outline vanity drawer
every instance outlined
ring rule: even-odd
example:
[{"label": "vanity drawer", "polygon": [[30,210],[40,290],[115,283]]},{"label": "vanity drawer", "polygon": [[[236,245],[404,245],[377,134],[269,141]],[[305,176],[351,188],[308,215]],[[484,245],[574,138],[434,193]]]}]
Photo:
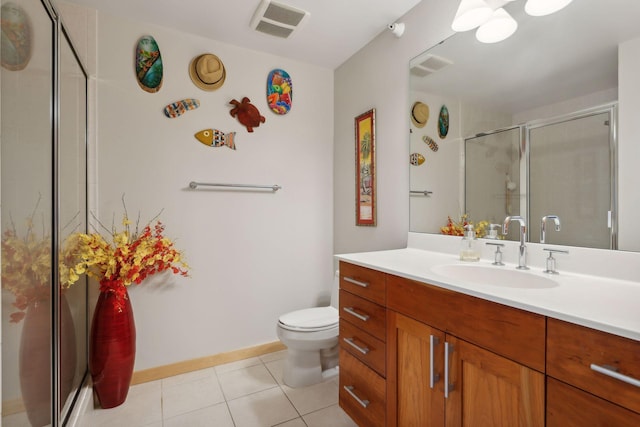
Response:
[{"label": "vanity drawer", "polygon": [[340,345],[342,348],[373,369],[382,376],[385,377],[385,343],[360,329],[344,319],[341,319],[339,329]]},{"label": "vanity drawer", "polygon": [[341,348],[340,353],[339,403],[341,408],[360,426],[372,427],[385,425],[386,392],[386,385],[384,379]]},{"label": "vanity drawer", "polygon": [[640,342],[555,319],[549,318],[547,329],[547,374],[558,379],[636,412],[640,414],[640,387],[612,377],[596,371],[597,367],[611,367],[616,369],[618,373],[640,382]]},{"label": "vanity drawer", "polygon": [[385,342],[386,328],[386,312],[385,308],[348,292],[340,289],[339,300],[339,306],[340,318],[347,320],[361,329],[379,339]]},{"label": "vanity drawer", "polygon": [[385,273],[341,261],[339,269],[340,273],[340,288],[382,305],[386,304],[386,277]]},{"label": "vanity drawer", "polygon": [[592,427],[636,427],[640,425],[640,414],[636,413],[554,379],[547,376],[547,427],[587,426]]}]

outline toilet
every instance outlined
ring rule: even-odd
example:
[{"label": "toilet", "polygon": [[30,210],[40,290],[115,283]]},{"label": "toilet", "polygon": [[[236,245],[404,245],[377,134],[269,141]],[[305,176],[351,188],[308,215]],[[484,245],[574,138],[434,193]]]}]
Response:
[{"label": "toilet", "polygon": [[330,305],[325,307],[308,308],[287,313],[280,316],[277,325],[277,334],[279,339],[287,348],[287,356],[284,362],[283,375],[284,384],[293,388],[315,384],[338,374],[338,342],[339,322],[338,299],[339,275],[337,271],[334,280]]}]

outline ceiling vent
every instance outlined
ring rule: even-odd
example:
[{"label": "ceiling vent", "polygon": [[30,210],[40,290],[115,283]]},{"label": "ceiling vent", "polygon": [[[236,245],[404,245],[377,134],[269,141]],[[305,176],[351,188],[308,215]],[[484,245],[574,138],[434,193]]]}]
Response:
[{"label": "ceiling vent", "polygon": [[251,25],[254,30],[278,37],[287,38],[304,23],[310,14],[303,10],[295,8],[291,6],[269,0],[262,0],[252,18]]},{"label": "ceiling vent", "polygon": [[435,55],[429,54],[419,59],[414,61],[413,60],[410,68],[411,74],[422,77],[424,77],[433,73],[440,70],[445,67],[453,63],[449,60]]}]

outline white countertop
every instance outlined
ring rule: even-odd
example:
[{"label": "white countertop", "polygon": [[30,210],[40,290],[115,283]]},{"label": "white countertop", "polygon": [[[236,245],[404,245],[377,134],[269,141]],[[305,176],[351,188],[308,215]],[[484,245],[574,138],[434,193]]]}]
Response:
[{"label": "white countertop", "polygon": [[[412,248],[394,250],[336,255],[338,259],[398,276],[426,283],[558,319],[566,321],[640,341],[640,283],[635,281],[615,279],[605,277],[585,275],[562,271],[557,275],[550,275],[543,273],[541,268],[532,267],[528,271],[515,270],[516,265],[508,262],[505,266],[493,266],[490,261],[482,259],[478,262],[464,262],[459,260],[457,255]],[[539,276],[556,281],[558,286],[540,289],[518,288],[473,283],[449,278],[432,271],[435,266],[450,264],[478,265],[489,268],[514,270],[519,274]]]}]

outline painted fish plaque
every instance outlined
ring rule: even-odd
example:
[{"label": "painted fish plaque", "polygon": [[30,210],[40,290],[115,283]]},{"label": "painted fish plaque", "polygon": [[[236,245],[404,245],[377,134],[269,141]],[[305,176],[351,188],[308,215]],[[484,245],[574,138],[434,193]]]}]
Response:
[{"label": "painted fish plaque", "polygon": [[152,36],[148,35],[141,37],[138,41],[136,48],[136,61],[135,70],[138,83],[143,90],[150,93],[154,93],[159,91],[162,85],[163,79],[163,67],[161,55],[157,42]]},{"label": "painted fish plaque", "polygon": [[267,81],[267,97],[268,105],[274,113],[281,115],[287,114],[291,108],[293,95],[291,78],[287,72],[281,69],[274,69],[269,73]]},{"label": "painted fish plaque", "polygon": [[418,166],[423,164],[425,162],[425,158],[422,154],[418,153],[412,153],[410,156],[410,164],[414,166]]},{"label": "painted fish plaque", "polygon": [[195,134],[195,138],[203,144],[208,146],[215,147],[227,146],[229,148],[234,150],[236,149],[234,140],[235,138],[235,132],[225,133],[216,129],[205,129]]},{"label": "painted fish plaque", "polygon": [[0,49],[1,61],[1,65],[5,68],[12,71],[18,71],[24,69],[29,62],[32,54],[32,28],[29,16],[20,6],[12,2],[7,2],[1,6],[1,45]]},{"label": "painted fish plaque", "polygon": [[438,148],[438,144],[430,137],[426,135],[424,135],[422,139],[429,147],[432,151],[437,152],[439,147]]},{"label": "painted fish plaque", "polygon": [[449,113],[446,105],[442,105],[439,113],[438,124],[438,133],[440,138],[443,139],[447,136],[449,129]]},{"label": "painted fish plaque", "polygon": [[175,118],[180,116],[186,112],[197,108],[201,105],[198,99],[187,98],[179,101],[174,102],[168,105],[164,109],[164,113],[167,117],[171,118]]}]

